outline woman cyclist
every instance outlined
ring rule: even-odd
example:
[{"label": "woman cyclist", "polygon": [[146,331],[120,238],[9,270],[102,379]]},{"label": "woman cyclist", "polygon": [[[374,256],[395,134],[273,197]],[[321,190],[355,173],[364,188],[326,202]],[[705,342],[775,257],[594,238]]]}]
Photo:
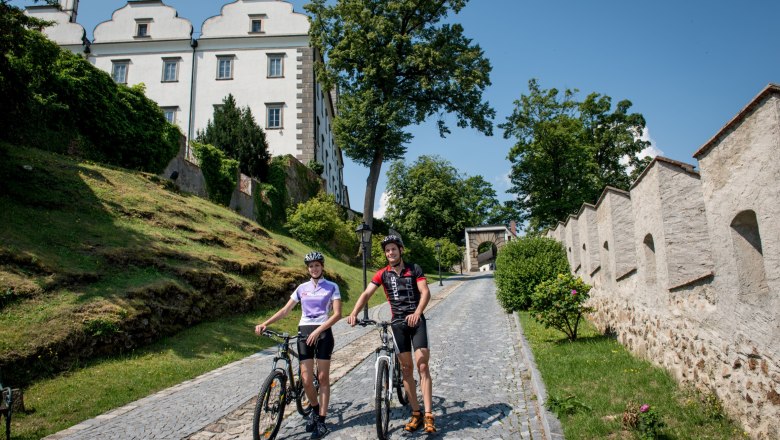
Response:
[{"label": "woman cyclist", "polygon": [[[300,302],[302,309],[302,315],[299,325],[299,331],[303,336],[297,341],[304,389],[307,397],[312,404],[312,412],[306,423],[306,432],[312,432],[311,439],[319,439],[330,431],[325,424],[330,395],[329,369],[331,356],[335,344],[331,326],[341,319],[342,308],[339,286],[323,277],[324,257],[320,252],[313,251],[305,255],[304,260],[311,279],[296,288],[286,305],[264,322],[255,326],[255,333],[260,334],[271,324],[283,318]],[[314,360],[316,354],[319,384],[319,397],[313,383]]]},{"label": "woman cyclist", "polygon": [[[419,265],[411,263],[405,263],[402,257],[404,246],[400,237],[390,234],[382,240],[381,245],[389,264],[377,272],[359,298],[347,320],[353,327],[357,322],[357,314],[363,307],[378,288],[382,286],[390,306],[393,319],[402,318],[403,322],[392,325],[393,335],[399,351],[398,357],[401,365],[404,385],[412,410],[411,420],[403,427],[406,432],[413,432],[422,427],[427,434],[436,432],[432,407],[432,383],[429,365],[430,354],[428,344],[426,321],[423,313],[430,299],[430,294],[425,276]],[[414,360],[419,374],[425,412],[423,417],[417,397],[413,371],[412,349],[414,352]]]}]

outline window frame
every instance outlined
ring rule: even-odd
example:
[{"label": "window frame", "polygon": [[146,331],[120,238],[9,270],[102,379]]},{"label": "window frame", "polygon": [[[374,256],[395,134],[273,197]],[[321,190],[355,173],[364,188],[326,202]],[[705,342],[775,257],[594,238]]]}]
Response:
[{"label": "window frame", "polygon": [[[284,103],[266,103],[266,130],[280,130],[284,128],[283,120],[284,112]],[[271,125],[272,119],[272,113],[278,110],[278,125]]]},{"label": "window frame", "polygon": [[[182,57],[177,57],[175,58],[162,58],[163,63],[162,64],[162,75],[161,82],[178,82],[179,66]],[[171,64],[175,65],[174,66],[173,79],[169,79],[166,77],[167,71],[167,66]]]},{"label": "window frame", "polygon": [[[267,14],[249,14],[249,27],[248,34],[265,34],[265,23],[267,19]],[[255,23],[259,23],[259,29],[255,31]]]},{"label": "window frame", "polygon": [[[234,79],[234,67],[235,55],[229,54],[224,55],[216,55],[217,60],[216,73],[216,80],[230,80]],[[229,62],[229,69],[228,76],[221,76],[222,70],[222,62]]]},{"label": "window frame", "polygon": [[[129,68],[130,63],[130,59],[122,59],[118,60],[111,60],[112,64],[111,76],[115,83],[120,84],[128,84]],[[118,81],[117,76],[117,67],[122,66],[124,70],[123,75],[123,81]]]},{"label": "window frame", "polygon": [[[177,115],[179,110],[179,106],[163,106],[159,108],[161,109],[166,120],[172,124],[177,124]],[[171,112],[172,114],[172,120],[169,120],[166,114],[167,112]]]},{"label": "window frame", "polygon": [[[267,56],[267,78],[284,78],[284,62],[285,54],[281,53],[268,53]],[[279,73],[275,75],[272,70],[272,66],[274,65],[274,61],[278,61],[279,69]]]},{"label": "window frame", "polygon": [[[139,39],[146,39],[151,38],[151,25],[154,19],[148,18],[141,18],[136,20],[136,26],[135,31],[134,38]],[[145,31],[141,34],[142,25]]]}]

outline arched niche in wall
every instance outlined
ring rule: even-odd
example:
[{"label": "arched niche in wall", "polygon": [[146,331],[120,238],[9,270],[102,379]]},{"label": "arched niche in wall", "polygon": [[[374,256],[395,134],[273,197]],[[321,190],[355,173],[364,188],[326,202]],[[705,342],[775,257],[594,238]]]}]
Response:
[{"label": "arched niche in wall", "polygon": [[609,282],[613,281],[612,279],[611,266],[610,262],[611,262],[609,254],[609,246],[608,241],[604,241],[603,245],[604,255],[605,257],[602,263],[602,267],[604,268],[604,279]]},{"label": "arched niche in wall", "polygon": [[755,212],[751,210],[746,210],[737,214],[731,222],[731,235],[737,269],[739,278],[740,292],[746,294],[764,293],[768,292],[759,226]]},{"label": "arched niche in wall", "polygon": [[656,266],[656,258],[654,242],[653,238],[651,234],[647,234],[643,240],[645,275],[645,280],[647,285],[654,285],[656,282],[656,275],[657,271]]}]

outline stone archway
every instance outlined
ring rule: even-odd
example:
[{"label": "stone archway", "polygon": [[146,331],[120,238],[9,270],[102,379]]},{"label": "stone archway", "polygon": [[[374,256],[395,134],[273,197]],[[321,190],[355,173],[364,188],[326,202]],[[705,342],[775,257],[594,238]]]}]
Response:
[{"label": "stone archway", "polygon": [[466,250],[464,258],[466,271],[479,271],[478,254],[478,247],[481,243],[492,242],[498,250],[514,237],[510,229],[505,226],[479,226],[481,227],[466,228],[465,233],[465,240]]}]

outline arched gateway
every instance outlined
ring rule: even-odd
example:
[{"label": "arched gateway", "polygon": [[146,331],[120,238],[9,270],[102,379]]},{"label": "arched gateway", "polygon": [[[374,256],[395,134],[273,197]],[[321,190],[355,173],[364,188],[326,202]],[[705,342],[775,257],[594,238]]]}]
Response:
[{"label": "arched gateway", "polygon": [[486,242],[490,242],[494,244],[496,251],[505,245],[504,244],[514,238],[517,235],[507,227],[502,225],[495,226],[485,226],[466,228],[465,233],[465,243],[466,247],[465,258],[465,267],[466,271],[479,271],[478,249],[479,245]]}]

